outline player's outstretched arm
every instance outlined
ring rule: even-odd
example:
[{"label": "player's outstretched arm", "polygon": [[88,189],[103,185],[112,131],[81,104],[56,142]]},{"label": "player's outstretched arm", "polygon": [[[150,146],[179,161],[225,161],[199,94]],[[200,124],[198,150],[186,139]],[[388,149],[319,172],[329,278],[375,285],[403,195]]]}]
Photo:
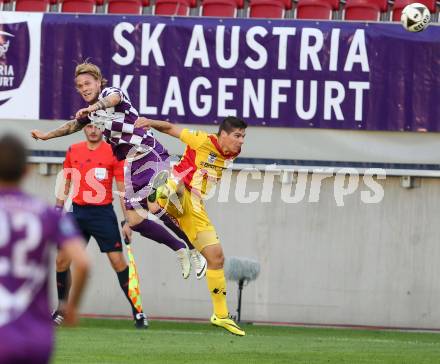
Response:
[{"label": "player's outstretched arm", "polygon": [[161,132],[177,138],[179,138],[181,133],[183,129],[176,125],[166,121],[148,119],[144,117],[139,117],[135,123],[135,127],[142,128],[146,129],[151,128],[155,129]]},{"label": "player's outstretched arm", "polygon": [[58,128],[48,132],[43,132],[39,130],[35,129],[31,131],[31,135],[34,139],[39,140],[46,140],[63,136],[71,134],[76,132],[80,130],[84,127],[84,124],[80,123],[75,119],[67,122],[63,124]]},{"label": "player's outstretched arm", "polygon": [[75,325],[77,322],[77,310],[85,285],[90,265],[88,256],[85,249],[85,245],[83,240],[79,238],[75,238],[70,241],[64,243],[61,249],[61,251],[65,253],[67,257],[71,259],[73,265],[72,278],[72,287],[69,296],[69,300],[64,309],[65,317],[65,324],[70,325]]},{"label": "player's outstretched arm", "polygon": [[88,106],[87,108],[83,108],[77,111],[76,116],[75,114],[76,119],[80,119],[86,117],[90,114],[99,110],[102,110],[113,107],[117,105],[121,102],[121,98],[119,94],[117,93],[112,93],[93,104]]}]

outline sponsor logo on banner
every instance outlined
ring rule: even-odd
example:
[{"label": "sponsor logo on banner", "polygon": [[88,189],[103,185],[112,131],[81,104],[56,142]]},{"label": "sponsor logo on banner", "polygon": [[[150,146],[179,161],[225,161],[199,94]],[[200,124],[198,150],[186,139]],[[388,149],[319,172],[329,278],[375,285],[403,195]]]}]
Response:
[{"label": "sponsor logo on banner", "polygon": [[34,120],[39,118],[40,84],[40,60],[41,26],[44,13],[1,12],[0,23],[0,119],[29,119]]},{"label": "sponsor logo on banner", "polygon": [[[1,45],[0,43],[0,58],[5,58],[5,56],[9,48],[10,42],[8,39],[7,41],[3,41]],[[0,31],[0,35],[9,37],[13,37],[13,35],[9,33],[2,31]]]},{"label": "sponsor logo on banner", "polygon": [[22,22],[18,23],[4,24],[0,26],[0,105],[8,101],[11,97],[10,91],[19,89],[24,79],[29,62],[30,48],[30,39],[28,26],[27,22]]}]

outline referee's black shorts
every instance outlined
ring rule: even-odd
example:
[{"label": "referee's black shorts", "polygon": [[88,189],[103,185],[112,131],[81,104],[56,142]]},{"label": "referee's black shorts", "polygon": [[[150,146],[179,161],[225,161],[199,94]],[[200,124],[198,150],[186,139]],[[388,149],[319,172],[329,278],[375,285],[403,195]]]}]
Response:
[{"label": "referee's black shorts", "polygon": [[80,205],[73,203],[73,215],[87,243],[91,237],[95,238],[99,246],[101,252],[105,253],[112,252],[121,252],[122,250],[121,238],[117,218],[112,204],[95,206],[91,205]]}]

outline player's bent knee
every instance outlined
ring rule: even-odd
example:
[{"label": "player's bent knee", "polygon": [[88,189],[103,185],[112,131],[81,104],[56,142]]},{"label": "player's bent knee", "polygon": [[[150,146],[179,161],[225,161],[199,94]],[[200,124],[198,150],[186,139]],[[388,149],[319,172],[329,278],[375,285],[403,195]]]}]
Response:
[{"label": "player's bent knee", "polygon": [[113,269],[117,272],[123,271],[127,266],[127,264],[123,255],[121,252],[110,252],[107,254]]},{"label": "player's bent knee", "polygon": [[224,258],[216,257],[211,257],[206,259],[207,261],[207,265],[208,269],[222,269],[224,265]]},{"label": "player's bent knee", "polygon": [[208,269],[222,269],[224,265],[224,256],[222,248],[221,248],[220,244],[216,244],[214,245],[206,246],[202,251],[202,255],[206,258],[208,266]]},{"label": "player's bent knee", "polygon": [[161,210],[161,209],[160,205],[156,202],[153,203],[149,202],[148,202],[148,208],[149,212],[153,213],[154,214],[155,214]]},{"label": "player's bent knee", "polygon": [[148,212],[145,210],[128,210],[127,213],[128,223],[131,228],[139,224],[145,219],[148,217]]},{"label": "player's bent knee", "polygon": [[224,257],[223,252],[222,254],[218,256],[216,260],[216,264],[222,268],[223,268],[224,264]]}]

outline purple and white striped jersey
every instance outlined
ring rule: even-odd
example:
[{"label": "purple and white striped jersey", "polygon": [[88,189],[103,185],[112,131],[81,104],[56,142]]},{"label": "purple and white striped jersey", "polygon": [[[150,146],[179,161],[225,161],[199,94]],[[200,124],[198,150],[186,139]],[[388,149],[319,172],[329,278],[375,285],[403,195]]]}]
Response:
[{"label": "purple and white striped jersey", "polygon": [[69,217],[58,212],[39,200],[24,193],[17,189],[0,189],[0,362],[9,362],[8,358],[19,358],[27,353],[29,357],[27,362],[33,363],[32,355],[36,357],[42,357],[49,355],[53,344],[53,326],[49,310],[48,293],[49,254],[51,247],[60,246],[70,239],[81,236],[76,227]]},{"label": "purple and white striped jersey", "polygon": [[151,151],[158,143],[150,130],[146,131],[141,128],[135,128],[134,125],[138,117],[138,112],[132,105],[128,95],[121,89],[114,87],[107,87],[103,89],[98,98],[100,100],[107,96],[115,93],[119,95],[121,99],[120,103],[114,107],[101,110],[91,114],[88,119],[78,120],[81,123],[88,123],[90,122],[100,128],[103,132],[104,137],[111,146],[114,154],[118,160],[124,160],[134,146],[134,152],[146,153]]}]

